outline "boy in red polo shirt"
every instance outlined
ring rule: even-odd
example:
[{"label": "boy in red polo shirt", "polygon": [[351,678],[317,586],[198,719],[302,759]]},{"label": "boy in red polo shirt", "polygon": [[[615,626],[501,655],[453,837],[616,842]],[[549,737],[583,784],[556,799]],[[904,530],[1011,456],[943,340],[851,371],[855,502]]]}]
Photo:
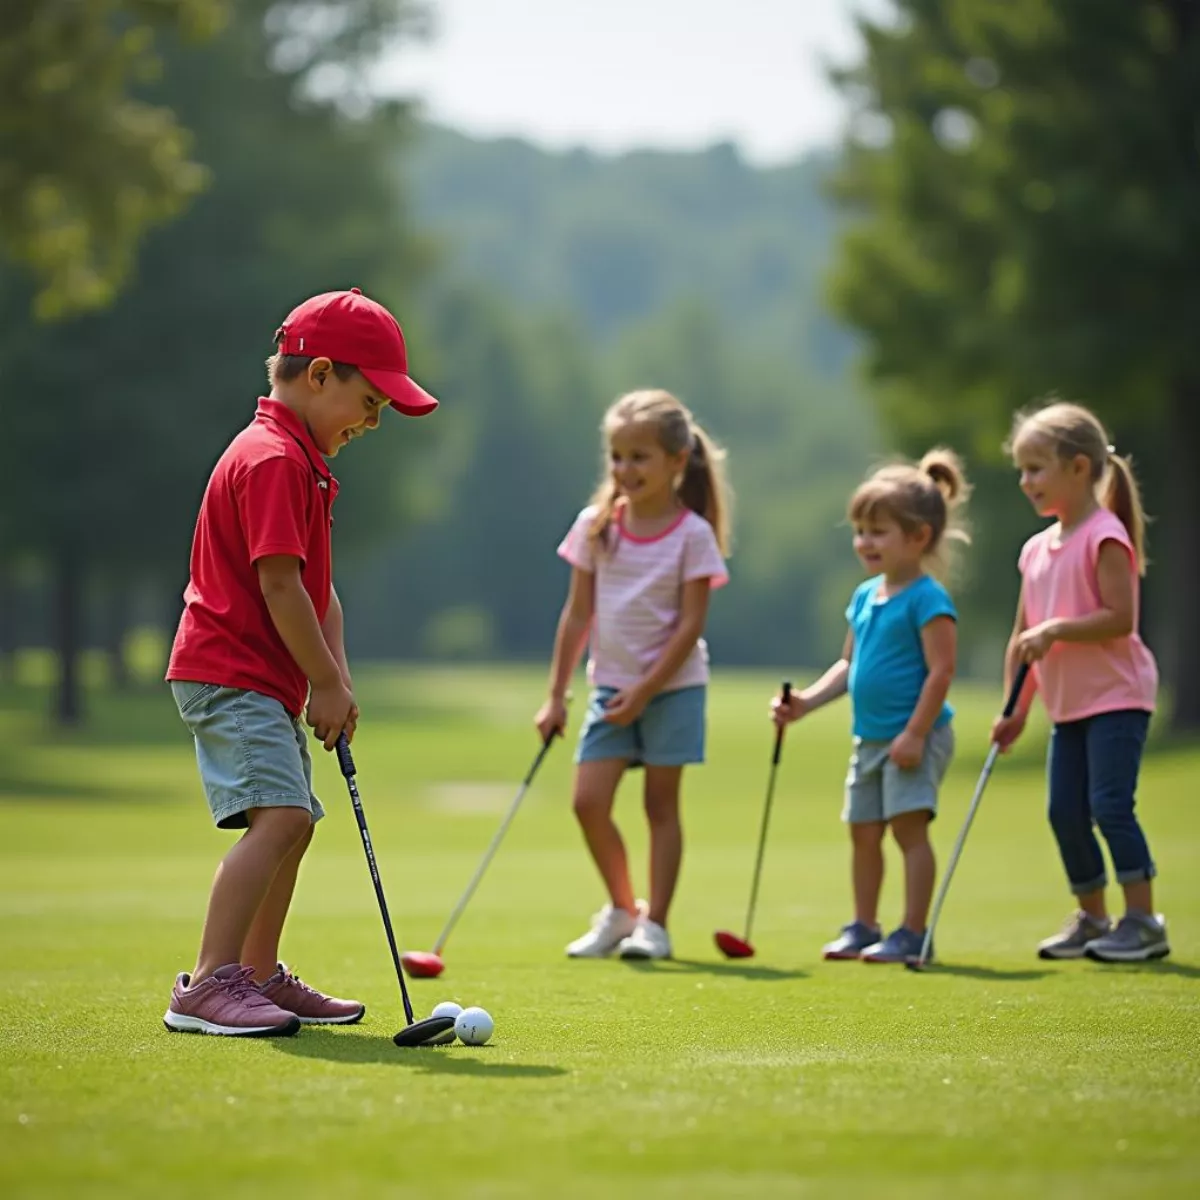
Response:
[{"label": "boy in red polo shirt", "polygon": [[316,295],[293,310],[276,334],[277,353],[268,360],[271,388],[250,425],[235,437],[214,468],[202,501],[194,535],[185,605],[166,674],[181,715],[192,734],[207,799],[218,827],[247,830],[219,865],[211,892],[196,969],[177,977],[164,1022],[169,1030],[237,1036],[292,1035],[304,1024],[350,1024],[366,1012],[362,1003],[329,997],[300,982],[278,959],[279,943],[300,863],[324,810],[311,790],[311,766],[301,714],[328,752],[343,731],[352,738],[358,716],[343,641],[343,615],[331,578],[330,514],[338,486],[326,463],[348,442],[376,428],[386,404],[407,416],[427,415],[438,403],[409,377],[402,330],[387,309],[354,290]]}]

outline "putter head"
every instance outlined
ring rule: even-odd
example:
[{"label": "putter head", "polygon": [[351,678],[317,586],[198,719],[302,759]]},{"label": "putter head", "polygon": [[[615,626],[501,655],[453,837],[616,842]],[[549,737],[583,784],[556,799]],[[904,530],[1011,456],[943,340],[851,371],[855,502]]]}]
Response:
[{"label": "putter head", "polygon": [[433,952],[415,951],[408,951],[401,955],[401,961],[406,972],[411,978],[434,978],[441,975],[444,969],[444,963],[440,956]]},{"label": "putter head", "polygon": [[753,957],[755,953],[753,946],[746,940],[727,930],[721,930],[714,933],[714,940],[717,947],[726,958],[733,959],[741,959]]},{"label": "putter head", "polygon": [[436,1039],[455,1027],[455,1018],[447,1016],[443,1017],[429,1017],[409,1025],[394,1035],[393,1041],[397,1047],[419,1047],[434,1044],[432,1039]]}]

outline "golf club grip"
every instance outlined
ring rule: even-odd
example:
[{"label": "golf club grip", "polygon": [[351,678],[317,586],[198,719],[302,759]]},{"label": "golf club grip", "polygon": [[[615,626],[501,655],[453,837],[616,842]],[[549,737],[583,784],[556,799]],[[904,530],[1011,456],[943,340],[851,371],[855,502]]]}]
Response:
[{"label": "golf club grip", "polygon": [[345,778],[349,779],[357,773],[349,742],[344,732],[338,738],[335,744],[335,750],[341,772]]},{"label": "golf club grip", "polygon": [[1027,680],[1030,670],[1030,664],[1023,662],[1018,666],[1002,715],[1005,719],[1011,717],[1014,713]]},{"label": "golf club grip", "polygon": [[[777,765],[780,761],[783,743],[784,725],[777,728],[772,761],[772,765]],[[781,698],[784,705],[790,704],[792,685],[790,681],[783,681],[781,689]]]}]

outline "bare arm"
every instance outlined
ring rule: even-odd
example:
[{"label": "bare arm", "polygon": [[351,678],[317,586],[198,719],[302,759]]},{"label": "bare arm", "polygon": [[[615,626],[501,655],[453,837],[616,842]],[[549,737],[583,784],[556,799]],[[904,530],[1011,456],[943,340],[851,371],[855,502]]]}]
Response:
[{"label": "bare arm", "polygon": [[1128,552],[1118,541],[1109,539],[1101,543],[1097,559],[1097,582],[1102,607],[1083,617],[1056,620],[1045,623],[1051,628],[1053,640],[1080,643],[1102,642],[1127,636],[1134,632],[1135,589],[1133,572]]},{"label": "bare arm", "polygon": [[651,670],[640,681],[637,687],[649,697],[657,695],[663,685],[670,681],[687,660],[704,631],[711,593],[711,585],[708,577],[685,582],[682,589],[680,614],[677,625]]},{"label": "bare arm", "polygon": [[347,687],[351,687],[351,675],[344,647],[344,614],[336,591],[331,585],[329,606],[325,617],[320,626],[323,638],[338,667],[341,676]]},{"label": "bare arm", "polygon": [[814,683],[802,691],[798,697],[804,713],[811,712],[845,695],[848,689],[848,679],[854,651],[854,636],[852,631],[848,631],[844,643],[842,656]]},{"label": "bare arm", "polygon": [[595,573],[573,567],[568,594],[558,622],[550,672],[549,697],[535,715],[534,722],[543,740],[563,731],[567,720],[566,701],[570,681],[577,667],[590,631],[594,610]]},{"label": "bare arm", "polygon": [[[991,740],[1006,751],[1020,736],[1024,728],[1037,686],[1034,675],[1031,670],[1012,716],[998,716],[993,723]],[[1022,660],[1022,641],[1028,630],[1024,596],[1024,585],[1022,585],[1012,632],[1006,651],[1004,671],[1004,688],[1006,696],[1010,691],[1017,669]]]},{"label": "bare arm", "polygon": [[942,711],[956,671],[957,641],[957,624],[950,616],[941,616],[930,621],[921,629],[921,642],[928,673],[916,706],[908,722],[907,731],[921,738],[927,737]]},{"label": "bare arm", "polygon": [[256,561],[260,587],[271,618],[287,649],[308,679],[312,689],[308,707],[308,721],[328,751],[347,723],[353,700],[342,678],[339,665],[326,640],[311,599],[300,581],[300,559],[287,555],[271,555]]},{"label": "bare arm", "polygon": [[711,592],[710,580],[706,577],[685,582],[682,587],[680,613],[675,628],[652,668],[633,686],[622,689],[608,701],[605,720],[618,725],[628,725],[639,717],[647,705],[679,670],[693,650],[704,629]]}]

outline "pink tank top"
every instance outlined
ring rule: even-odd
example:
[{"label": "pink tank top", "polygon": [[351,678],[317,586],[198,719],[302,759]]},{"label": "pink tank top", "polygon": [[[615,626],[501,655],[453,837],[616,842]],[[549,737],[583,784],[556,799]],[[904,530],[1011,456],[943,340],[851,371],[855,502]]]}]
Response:
[{"label": "pink tank top", "polygon": [[1134,634],[1096,643],[1057,642],[1034,669],[1038,687],[1052,722],[1060,723],[1078,720],[1101,713],[1131,709],[1154,711],[1159,674],[1153,655],[1137,632],[1139,599],[1133,543],[1119,517],[1102,507],[1064,537],[1057,523],[1026,541],[1018,562],[1023,579],[1026,627],[1031,627],[1050,619],[1084,617],[1101,608],[1097,576],[1098,555],[1103,542],[1115,541],[1127,550],[1135,589]]}]

